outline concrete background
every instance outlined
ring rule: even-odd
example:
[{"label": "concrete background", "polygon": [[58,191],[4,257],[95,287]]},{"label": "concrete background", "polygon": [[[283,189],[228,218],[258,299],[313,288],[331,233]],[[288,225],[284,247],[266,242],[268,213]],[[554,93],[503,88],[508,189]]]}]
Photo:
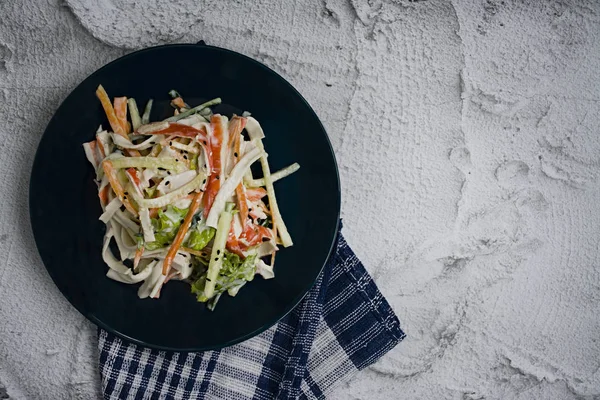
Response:
[{"label": "concrete background", "polygon": [[35,249],[28,218],[28,181],[34,153],[44,128],[58,105],[80,81],[100,66],[134,49],[161,43],[206,41],[254,57],[282,74],[308,99],[326,126],[336,151],[341,172],[346,239],[360,256],[401,319],[408,338],[374,366],[339,387],[331,399],[600,399],[600,205],[600,136],[598,130],[600,119],[600,5],[594,1],[501,1],[295,0],[172,2],[139,0],[123,5],[116,1],[49,0],[37,1],[4,0],[0,2],[0,252],[4,255],[0,268],[0,399],[91,399],[99,396],[95,329],[66,302],[50,280]]}]

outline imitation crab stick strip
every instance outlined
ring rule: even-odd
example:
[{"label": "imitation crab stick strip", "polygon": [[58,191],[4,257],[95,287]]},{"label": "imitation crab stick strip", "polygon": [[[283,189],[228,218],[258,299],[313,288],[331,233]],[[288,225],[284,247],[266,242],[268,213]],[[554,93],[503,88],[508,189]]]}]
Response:
[{"label": "imitation crab stick strip", "polygon": [[125,133],[129,133],[127,131],[127,97],[115,97],[113,103],[113,107],[118,121],[125,132]]},{"label": "imitation crab stick strip", "polygon": [[200,206],[203,196],[203,192],[198,192],[194,197],[190,206],[188,212],[175,237],[164,260],[163,268],[161,273],[165,276],[167,275],[170,269],[172,262],[176,255],[178,250],[181,246],[185,236],[191,224],[193,218]]},{"label": "imitation crab stick strip", "polygon": [[[240,135],[246,123],[246,118],[241,118],[236,116],[230,121],[229,130],[229,149],[233,144],[234,152],[234,162],[237,163],[241,157],[240,152]],[[243,182],[240,182],[236,189],[236,195],[238,203],[238,208],[240,212],[241,225],[243,231],[246,227],[246,223],[248,218],[248,207],[245,189]]]},{"label": "imitation crab stick strip", "polygon": [[115,193],[121,201],[125,206],[127,210],[131,212],[135,216],[137,216],[137,212],[128,198],[118,178],[117,174],[117,170],[112,164],[111,160],[103,160],[102,165],[103,169],[109,181],[110,185]]},{"label": "imitation crab stick strip", "polygon": [[223,161],[221,157],[221,147],[223,146],[224,130],[224,126],[222,118],[220,115],[213,115],[211,119],[212,136],[211,136],[209,141],[212,159],[212,170],[209,179],[204,200],[204,216],[207,217],[217,194],[221,186],[220,178],[223,174],[221,172]]}]

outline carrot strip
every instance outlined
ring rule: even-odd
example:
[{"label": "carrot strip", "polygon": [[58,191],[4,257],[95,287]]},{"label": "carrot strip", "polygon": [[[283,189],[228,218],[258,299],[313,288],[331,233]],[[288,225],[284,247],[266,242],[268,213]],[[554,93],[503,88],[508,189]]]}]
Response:
[{"label": "carrot strip", "polygon": [[120,135],[129,140],[129,138],[127,135],[116,114],[112,104],[105,90],[102,85],[99,85],[96,91],[96,94],[99,99],[106,114],[110,125],[112,129],[115,133]]},{"label": "carrot strip", "polygon": [[144,252],[144,247],[142,246],[137,249],[135,254],[133,266],[135,270],[136,269],[139,263]]},{"label": "carrot strip", "polygon": [[124,132],[127,133],[127,97],[115,97],[113,105],[115,112],[115,114]]},{"label": "carrot strip", "polygon": [[203,197],[203,192],[198,192],[194,197],[190,206],[188,212],[175,237],[164,260],[162,273],[165,277],[168,273],[179,248],[180,248],[184,238],[191,224],[193,216],[195,215],[199,208]]},{"label": "carrot strip", "polygon": [[121,201],[125,206],[127,210],[131,212],[134,216],[138,215],[137,211],[127,197],[123,188],[119,181],[117,174],[117,171],[110,160],[105,160],[102,162],[102,166],[112,188],[115,193]]}]

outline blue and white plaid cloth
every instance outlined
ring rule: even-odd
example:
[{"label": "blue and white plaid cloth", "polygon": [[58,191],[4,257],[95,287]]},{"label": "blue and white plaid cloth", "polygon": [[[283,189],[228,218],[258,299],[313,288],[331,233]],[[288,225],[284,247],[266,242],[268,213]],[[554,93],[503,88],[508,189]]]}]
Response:
[{"label": "blue and white plaid cloth", "polygon": [[340,233],[337,248],[315,285],[300,304],[276,325],[259,335],[242,343],[216,351],[197,353],[169,353],[141,347],[126,342],[103,330],[99,330],[100,370],[103,394],[105,399],[298,399],[322,399],[341,381],[373,363],[405,337],[397,317]]}]

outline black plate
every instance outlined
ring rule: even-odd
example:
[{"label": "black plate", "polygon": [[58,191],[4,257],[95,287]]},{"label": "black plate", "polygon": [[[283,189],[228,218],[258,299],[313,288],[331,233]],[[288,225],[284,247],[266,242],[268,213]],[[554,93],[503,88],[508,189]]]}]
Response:
[{"label": "black plate", "polygon": [[[315,113],[299,93],[279,75],[260,63],[238,53],[210,46],[194,45],[167,45],[141,50],[111,62],[88,77],[67,97],[51,120],[42,138],[35,158],[30,184],[30,216],[37,247],[47,270],[62,293],[83,315],[99,326],[135,343],[164,350],[198,351],[225,347],[249,338],[272,326],[298,303],[312,286],[331,252],[338,226],[340,206],[340,188],[336,162],[327,134]],[[260,276],[244,287],[236,297],[223,296],[214,312],[208,311],[203,303],[197,303],[187,284],[172,281],[164,287],[158,300],[140,300],[137,296],[138,285],[127,285],[110,280],[105,275],[108,269],[101,259],[101,249],[104,226],[98,219],[101,213],[92,169],[85,157],[82,144],[93,139],[94,133],[100,124],[109,126],[94,91],[101,83],[111,97],[122,96],[134,97],[142,107],[150,97],[156,100],[151,120],[167,117],[169,112],[168,91],[175,88],[193,105],[214,97],[223,98],[222,112],[248,110],[262,125],[266,135],[265,143],[272,171],[294,162],[300,163],[301,169],[293,175],[275,184],[280,209],[294,241],[294,246],[277,252],[276,279],[264,280]]]}]

